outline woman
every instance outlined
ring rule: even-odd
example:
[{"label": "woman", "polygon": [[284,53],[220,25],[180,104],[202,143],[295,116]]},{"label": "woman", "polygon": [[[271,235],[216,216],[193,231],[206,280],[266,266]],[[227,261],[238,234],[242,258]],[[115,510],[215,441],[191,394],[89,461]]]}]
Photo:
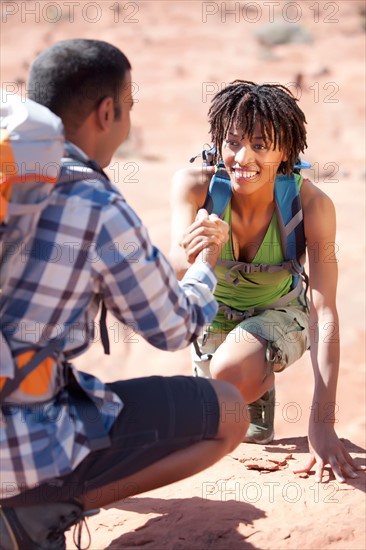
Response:
[{"label": "woman", "polygon": [[[335,210],[331,199],[312,183],[298,174],[292,175],[300,153],[307,147],[304,115],[290,91],[282,85],[258,85],[252,82],[236,80],[214,96],[208,115],[216,164],[221,158],[231,183],[231,196],[222,217],[230,225],[230,239],[221,252],[221,265],[216,266],[218,281],[215,296],[221,306],[217,317],[197,342],[194,358],[194,369],[198,375],[229,381],[238,388],[247,403],[252,403],[251,424],[245,440],[264,443],[273,439],[274,373],[283,370],[299,358],[309,347],[315,380],[313,400],[309,424],[309,439],[310,457],[306,466],[298,472],[309,471],[315,464],[317,481],[321,481],[325,464],[329,463],[337,480],[344,483],[346,477],[357,477],[355,464],[334,431],[336,391],[339,365],[339,325],[336,305],[337,263],[334,255],[336,226]],[[205,203],[214,167],[182,169],[175,175],[173,183],[172,242],[171,257],[177,273],[181,276],[210,238],[212,229],[206,219],[195,220],[196,213]],[[308,251],[309,282],[308,303],[303,284],[294,285],[294,272],[286,266],[281,244],[278,207],[275,200],[275,187],[279,175],[287,175],[297,186],[302,207],[303,221],[295,230],[301,232]],[[258,268],[261,264],[277,266],[263,271]],[[242,269],[241,262],[244,266],[255,265],[253,269]]]}]

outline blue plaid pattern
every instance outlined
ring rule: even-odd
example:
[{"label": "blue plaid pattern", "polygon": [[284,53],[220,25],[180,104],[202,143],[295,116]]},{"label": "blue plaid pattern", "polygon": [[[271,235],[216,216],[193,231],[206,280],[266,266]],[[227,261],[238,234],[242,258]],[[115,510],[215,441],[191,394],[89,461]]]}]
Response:
[{"label": "blue plaid pattern", "polygon": [[[199,262],[188,270],[186,276],[178,284],[174,271],[165,257],[151,242],[146,229],[139,218],[112,184],[102,177],[92,178],[85,170],[78,181],[58,183],[40,220],[35,239],[30,248],[23,253],[24,269],[21,277],[11,280],[11,293],[3,310],[1,327],[15,355],[22,349],[43,345],[51,338],[60,337],[64,354],[68,360],[84,351],[95,337],[94,321],[102,298],[108,310],[119,320],[160,350],[176,350],[188,346],[216,315],[217,305],[212,294],[216,284],[216,276],[207,263]],[[70,402],[66,390],[62,389],[49,402],[27,405],[7,405],[1,407],[0,426],[1,498],[7,498],[43,482],[71,472],[90,453],[90,445],[82,418]],[[108,431],[123,406],[118,396],[114,394],[96,377],[80,372],[72,366],[76,379],[97,407],[104,427]],[[69,144],[68,149],[74,158],[87,159],[79,149]]]}]

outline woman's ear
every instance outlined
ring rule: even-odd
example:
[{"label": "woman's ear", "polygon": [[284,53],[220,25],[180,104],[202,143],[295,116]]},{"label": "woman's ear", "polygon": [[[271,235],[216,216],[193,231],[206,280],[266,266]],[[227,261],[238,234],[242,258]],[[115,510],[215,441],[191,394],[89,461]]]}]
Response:
[{"label": "woman's ear", "polygon": [[288,151],[284,149],[282,152],[282,162],[286,162],[288,160],[289,156],[287,152]]},{"label": "woman's ear", "polygon": [[97,121],[102,130],[108,130],[114,119],[114,106],[113,97],[107,96],[101,100],[97,107],[96,113],[97,117]]}]

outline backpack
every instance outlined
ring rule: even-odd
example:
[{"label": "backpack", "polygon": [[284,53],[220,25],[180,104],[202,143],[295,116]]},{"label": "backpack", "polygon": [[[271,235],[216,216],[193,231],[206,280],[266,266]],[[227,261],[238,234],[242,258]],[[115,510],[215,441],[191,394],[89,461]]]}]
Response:
[{"label": "backpack", "polygon": [[[13,277],[20,278],[26,265],[25,257],[32,244],[40,216],[48,203],[55,184],[60,182],[61,171],[66,181],[73,181],[85,175],[86,165],[88,177],[101,178],[94,162],[85,163],[69,158],[63,158],[65,142],[63,125],[61,119],[45,107],[31,100],[8,94],[5,90],[0,90],[0,291],[0,321],[2,317],[7,298],[11,292]],[[61,346],[65,337],[51,340],[38,350],[26,349],[14,359],[0,323],[0,351],[1,365],[0,388],[0,404],[12,393],[12,402],[31,403],[47,396],[52,396],[53,390],[49,385],[53,369],[57,368],[53,356]],[[107,353],[108,340],[105,322],[106,310],[103,302],[101,322],[103,344]],[[74,171],[70,167],[77,167]]]},{"label": "backpack", "polygon": [[[58,179],[64,147],[63,125],[60,119],[46,108],[30,100],[25,100],[19,96],[8,94],[5,90],[1,90],[0,95],[0,262],[0,315],[3,310],[6,294],[11,291],[11,276],[20,277],[25,266],[24,254],[32,242],[41,213],[48,203],[51,191]],[[2,330],[0,336],[0,346],[1,366],[0,389],[3,398],[11,392],[10,383],[15,377],[15,369],[13,357]],[[24,358],[25,362],[33,357],[29,355]],[[45,358],[41,357],[40,362]]]},{"label": "backpack", "polygon": [[[290,176],[278,174],[276,177],[274,191],[276,212],[281,236],[281,245],[284,261],[280,264],[257,264],[245,262],[229,261],[219,259],[217,263],[228,268],[226,278],[236,286],[239,282],[238,278],[231,275],[234,270],[244,273],[263,272],[277,272],[283,270],[289,270],[292,275],[292,283],[290,292],[266,308],[281,307],[300,295],[303,289],[303,281],[305,285],[304,305],[307,305],[306,294],[308,287],[308,277],[304,269],[304,264],[306,248],[302,209],[299,188],[296,182],[295,173],[299,174],[301,169],[310,168],[311,164],[298,158],[298,163],[294,167],[294,171]],[[230,200],[232,192],[230,177],[225,168],[223,161],[219,160],[214,174],[211,179],[207,195],[203,207],[210,213],[215,213],[221,218]],[[212,148],[201,153],[205,165],[212,165],[216,149]],[[189,160],[193,162],[197,156]]]}]

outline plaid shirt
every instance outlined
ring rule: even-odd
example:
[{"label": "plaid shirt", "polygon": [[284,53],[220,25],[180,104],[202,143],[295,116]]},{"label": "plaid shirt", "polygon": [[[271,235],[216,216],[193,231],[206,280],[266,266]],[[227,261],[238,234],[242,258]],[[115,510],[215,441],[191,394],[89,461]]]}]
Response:
[{"label": "plaid shirt", "polygon": [[[12,281],[12,290],[1,320],[2,329],[14,353],[25,346],[44,344],[47,340],[64,335],[63,350],[68,358],[75,357],[89,346],[94,337],[94,321],[102,297],[107,308],[116,318],[139,334],[152,345],[162,350],[176,350],[188,346],[214,317],[217,311],[217,305],[212,295],[216,282],[213,271],[206,263],[198,262],[189,269],[182,281],[178,284],[174,271],[164,256],[151,242],[145,227],[118,191],[103,177],[85,178],[85,166],[83,176],[76,182],[59,182],[51,195],[51,201],[42,214],[31,249],[26,252],[25,270],[20,278]],[[7,498],[47,480],[70,473],[90,452],[91,446],[82,416],[70,403],[68,392],[63,388],[50,401],[31,405],[9,405],[1,407],[0,426],[1,498]],[[124,404],[100,380],[72,367],[78,382],[99,410],[99,417],[107,433]],[[68,154],[85,161],[89,161],[80,150],[71,144],[67,144]]]}]

